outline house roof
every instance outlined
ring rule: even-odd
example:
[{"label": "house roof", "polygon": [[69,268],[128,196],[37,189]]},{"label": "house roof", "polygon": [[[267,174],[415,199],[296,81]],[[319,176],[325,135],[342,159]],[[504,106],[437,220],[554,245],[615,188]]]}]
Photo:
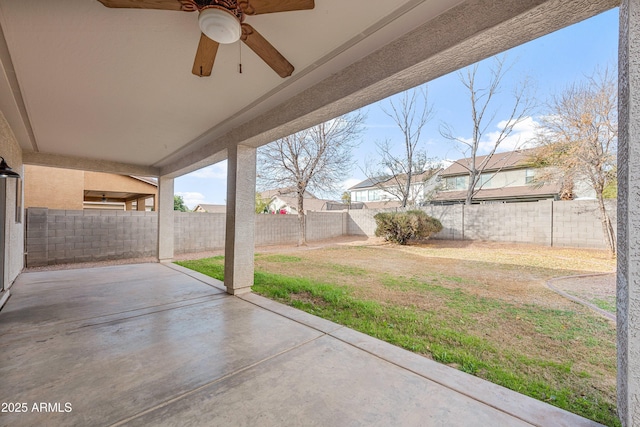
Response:
[{"label": "house roof", "polygon": [[144,182],[155,186],[157,187],[158,185],[157,178],[151,177],[143,177],[139,176],[129,175],[130,177]]},{"label": "house roof", "polygon": [[[526,167],[532,155],[536,152],[536,148],[499,153],[495,153],[487,163],[483,171],[489,172],[499,170]],[[455,161],[448,167],[441,172],[440,176],[443,177],[461,175],[466,175],[470,171],[464,166],[471,164],[471,157],[459,159]],[[488,157],[486,156],[476,156],[476,164],[479,165]]]},{"label": "house roof", "polygon": [[[379,177],[369,178],[349,188],[348,190],[352,190],[372,188],[377,188],[386,186],[393,185],[393,176],[383,176]],[[434,175],[434,170],[428,170],[413,176],[414,182],[418,182],[423,179],[430,177]],[[407,175],[403,174],[398,176],[401,178]]]},{"label": "house roof", "polygon": [[[295,187],[291,186],[292,187],[285,187],[277,189],[267,190],[260,193],[260,196],[265,199],[271,199],[276,196],[297,197],[297,191]],[[317,197],[306,190],[303,196],[306,199],[314,199]]]},{"label": "house roof", "polygon": [[[492,189],[482,189],[477,192],[473,199],[475,201],[493,200],[524,199],[531,198],[538,199],[555,197],[560,191],[559,185],[555,184],[546,184],[539,186],[530,185],[520,186],[504,187]],[[443,191],[436,194],[432,200],[435,202],[458,201],[462,201],[466,199],[466,189],[459,191]]]},{"label": "house roof", "polygon": [[[324,210],[325,205],[329,200],[320,199],[314,198],[305,198],[303,204],[304,210],[315,211],[319,211]],[[297,197],[285,196],[275,196],[279,199],[282,200],[285,204],[294,209],[297,209]]]},{"label": "house roof", "polygon": [[202,210],[203,210],[208,213],[226,213],[226,205],[210,204],[198,204],[194,209],[194,211],[198,209],[199,206]]},{"label": "house roof", "polygon": [[367,188],[376,186],[378,184],[388,180],[390,178],[388,177],[375,177],[373,178],[368,178],[353,186],[348,189],[349,190],[354,190],[363,188]]}]

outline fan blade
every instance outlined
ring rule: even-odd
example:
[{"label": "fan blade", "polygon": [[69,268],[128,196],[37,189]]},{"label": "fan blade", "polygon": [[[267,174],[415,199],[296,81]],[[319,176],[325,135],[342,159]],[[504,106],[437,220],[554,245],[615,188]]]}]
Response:
[{"label": "fan blade", "polygon": [[246,15],[253,15],[271,13],[293,11],[315,9],[314,0],[240,0],[238,4]]},{"label": "fan blade", "polygon": [[196,10],[187,6],[183,7],[183,3],[179,0],[97,0],[105,6],[111,8],[129,8],[152,9],[184,11],[189,11]]},{"label": "fan blade", "polygon": [[279,51],[268,42],[264,37],[248,24],[242,23],[242,41],[262,59],[268,65],[279,75],[283,78],[290,76],[294,72],[294,67],[281,55]]},{"label": "fan blade", "polygon": [[201,35],[192,71],[193,74],[201,77],[206,76],[210,76],[211,74],[215,59],[219,45],[219,43],[210,39],[203,34]]}]

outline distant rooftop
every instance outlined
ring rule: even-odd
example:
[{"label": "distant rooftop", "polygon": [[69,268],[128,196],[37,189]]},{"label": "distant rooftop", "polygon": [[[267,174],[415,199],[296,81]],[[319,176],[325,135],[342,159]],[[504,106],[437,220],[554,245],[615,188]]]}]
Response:
[{"label": "distant rooftop", "polygon": [[[509,169],[521,167],[525,167],[535,153],[537,149],[523,149],[501,153],[495,153],[484,168],[483,171],[494,171],[502,169]],[[455,161],[440,174],[441,177],[469,174],[469,171],[466,166],[471,163],[471,157],[460,159]],[[476,164],[481,164],[488,156],[476,156]]]}]

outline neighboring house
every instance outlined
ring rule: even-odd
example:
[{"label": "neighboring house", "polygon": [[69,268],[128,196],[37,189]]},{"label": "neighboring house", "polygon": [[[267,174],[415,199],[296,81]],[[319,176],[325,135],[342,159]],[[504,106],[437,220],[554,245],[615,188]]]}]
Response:
[{"label": "neighboring house", "polygon": [[[297,206],[298,202],[296,189],[292,187],[278,189],[265,191],[260,193],[261,198],[269,201],[268,209],[270,213],[294,214],[298,214]],[[329,206],[334,207],[337,202],[318,198],[309,192],[305,192],[303,195],[304,202],[303,203],[305,211],[317,211],[328,210]]]},{"label": "neighboring house", "polygon": [[[473,198],[473,203],[497,203],[535,201],[548,199],[555,200],[559,199],[560,185],[553,183],[535,183],[536,168],[530,167],[530,159],[535,149],[527,149],[501,153],[496,153],[489,161],[481,174],[477,187],[479,189]],[[469,179],[468,166],[472,158],[464,158],[454,162],[440,174],[441,185],[440,189],[433,199],[431,203],[442,204],[463,203],[466,198]],[[477,164],[483,163],[487,156],[479,156],[475,159]]]},{"label": "neighboring house", "polygon": [[206,204],[199,204],[194,208],[193,212],[219,213],[225,213],[226,215],[226,205]]},{"label": "neighboring house", "polygon": [[156,179],[133,176],[39,166],[24,165],[24,187],[25,207],[44,207],[52,209],[78,210],[91,209],[129,210],[148,211],[157,210],[157,192],[158,188]]},{"label": "neighboring house", "polygon": [[[369,209],[401,207],[401,202],[396,195],[398,193],[396,180],[392,177],[378,177],[367,179],[348,189],[350,193],[352,203],[361,202]],[[413,177],[409,196],[409,200],[415,205],[421,204],[428,200],[436,189],[438,184],[438,177],[440,172],[426,171]]]}]

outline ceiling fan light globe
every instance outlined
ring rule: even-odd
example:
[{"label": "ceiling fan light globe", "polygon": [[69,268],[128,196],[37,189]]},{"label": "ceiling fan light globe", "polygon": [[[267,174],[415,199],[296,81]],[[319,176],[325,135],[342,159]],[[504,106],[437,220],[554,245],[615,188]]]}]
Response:
[{"label": "ceiling fan light globe", "polygon": [[229,12],[219,8],[208,8],[201,11],[198,19],[200,28],[203,34],[212,40],[222,44],[226,44],[233,43],[239,40],[242,32],[240,23],[236,17]]}]

